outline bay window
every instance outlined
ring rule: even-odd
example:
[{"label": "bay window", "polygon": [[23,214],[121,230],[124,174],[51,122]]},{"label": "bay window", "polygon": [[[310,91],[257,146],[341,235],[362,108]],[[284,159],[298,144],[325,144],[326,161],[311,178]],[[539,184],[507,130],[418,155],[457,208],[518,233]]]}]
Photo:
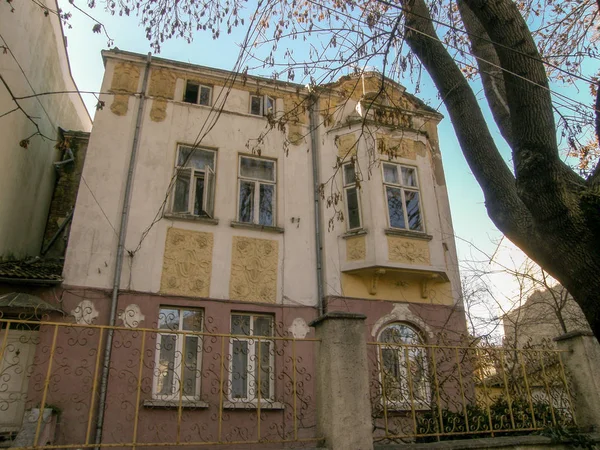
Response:
[{"label": "bay window", "polygon": [[382,163],[385,192],[390,227],[420,232],[424,231],[422,212],[416,168],[399,164],[391,163]]}]

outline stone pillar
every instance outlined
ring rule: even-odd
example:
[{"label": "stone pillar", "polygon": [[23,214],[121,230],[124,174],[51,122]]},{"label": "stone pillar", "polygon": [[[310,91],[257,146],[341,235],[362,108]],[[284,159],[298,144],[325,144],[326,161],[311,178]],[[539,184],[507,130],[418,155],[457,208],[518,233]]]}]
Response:
[{"label": "stone pillar", "polygon": [[555,339],[558,345],[559,350],[565,350],[561,357],[566,370],[572,381],[572,389],[571,393],[574,403],[574,408],[578,426],[584,429],[600,430],[600,345],[592,333],[588,331],[574,331],[566,334]]},{"label": "stone pillar", "polygon": [[316,336],[320,341],[316,361],[316,397],[318,428],[319,435],[325,437],[328,450],[373,450],[373,445],[367,350],[365,327],[365,315],[341,312],[330,312],[313,321],[310,325],[316,329]]}]

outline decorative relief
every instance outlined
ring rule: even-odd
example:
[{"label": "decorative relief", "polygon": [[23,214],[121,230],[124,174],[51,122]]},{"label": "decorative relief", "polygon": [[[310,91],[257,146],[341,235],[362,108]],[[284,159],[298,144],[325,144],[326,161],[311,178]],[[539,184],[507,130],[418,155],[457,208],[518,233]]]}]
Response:
[{"label": "decorative relief", "polygon": [[346,238],[346,260],[351,261],[362,260],[366,259],[366,241],[365,236],[356,236],[358,237]]},{"label": "decorative relief", "polygon": [[137,91],[140,74],[140,67],[136,65],[128,63],[116,63],[110,89],[112,92],[125,93],[134,93]]},{"label": "decorative relief", "polygon": [[76,323],[80,325],[88,325],[92,324],[99,315],[99,313],[96,309],[94,303],[90,300],[82,300],[75,309],[71,311],[71,315],[74,316]]},{"label": "decorative relief", "polygon": [[238,300],[271,303],[275,303],[277,296],[278,252],[278,241],[234,236],[232,246],[232,257],[230,287],[230,298]]},{"label": "decorative relief", "polygon": [[208,297],[210,290],[210,282],[212,270],[213,233],[198,232],[174,228],[169,228],[167,232],[161,282],[161,293],[198,297]]},{"label": "decorative relief", "polygon": [[128,108],[129,94],[116,94],[113,96],[113,100],[110,107],[111,110],[115,115],[122,116],[126,115]]},{"label": "decorative relief", "polygon": [[110,91],[115,93],[110,108],[113,113],[119,116],[123,116],[127,113],[128,107],[129,95],[134,93],[137,91],[140,74],[140,67],[129,63],[119,63],[115,65]]},{"label": "decorative relief", "polygon": [[390,261],[410,264],[425,265],[430,265],[430,259],[429,246],[427,241],[413,240],[409,238],[405,238],[396,236],[387,236],[388,244],[388,257]]},{"label": "decorative relief", "polygon": [[416,325],[422,331],[426,333],[428,338],[433,338],[433,333],[430,327],[424,322],[422,318],[411,311],[409,305],[404,303],[396,303],[390,313],[383,316],[378,319],[372,329],[371,336],[376,339],[381,329],[387,324],[398,321],[407,321]]},{"label": "decorative relief", "polygon": [[152,69],[148,92],[149,96],[162,98],[165,99],[173,99],[174,97],[176,81],[177,78],[174,72],[166,69]]},{"label": "decorative relief", "polygon": [[392,138],[383,134],[377,134],[377,144],[378,152],[393,158],[399,158],[416,159],[416,153],[414,141],[408,139]]},{"label": "decorative relief", "polygon": [[336,142],[338,149],[338,153],[339,157],[344,158],[356,156],[358,143],[356,137],[354,133],[349,133],[341,136],[336,136]]},{"label": "decorative relief", "polygon": [[295,318],[292,323],[288,330],[292,335],[296,339],[304,339],[309,332],[310,332],[310,328],[306,322],[303,318]]},{"label": "decorative relief", "polygon": [[160,122],[164,121],[166,117],[167,101],[162,99],[153,99],[150,113],[150,117],[152,121],[156,122]]},{"label": "decorative relief", "polygon": [[130,304],[123,311],[118,314],[118,318],[123,322],[123,326],[129,328],[137,328],[140,324],[145,318],[145,315],[141,313],[140,307],[136,304]]}]

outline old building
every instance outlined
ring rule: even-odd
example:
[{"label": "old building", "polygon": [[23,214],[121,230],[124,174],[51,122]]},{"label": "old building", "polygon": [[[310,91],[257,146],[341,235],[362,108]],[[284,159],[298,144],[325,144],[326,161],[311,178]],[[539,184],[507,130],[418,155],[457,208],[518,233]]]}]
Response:
[{"label": "old building", "polygon": [[[45,400],[63,409],[58,443],[117,442],[212,442],[315,437],[314,334],[309,322],[329,311],[345,311],[365,314],[367,340],[390,343],[380,351],[387,370],[406,378],[406,357],[416,370],[427,364],[424,351],[406,353],[394,344],[437,343],[441,338],[456,339],[465,332],[453,231],[436,128],[442,116],[398,85],[374,73],[346,76],[331,84],[309,87],[116,50],[104,51],[105,73],[100,100],[105,106],[97,112],[88,148],[69,239],[60,294],[61,307],[79,329],[54,325],[40,328],[40,347],[58,349],[69,356],[50,367],[41,362],[33,372],[42,379],[65,365],[50,390],[40,383],[28,393],[31,405]],[[425,369],[411,374],[421,402],[431,393]],[[391,394],[398,409],[407,409],[407,390],[398,388]],[[110,351],[103,351],[107,337]]]}]

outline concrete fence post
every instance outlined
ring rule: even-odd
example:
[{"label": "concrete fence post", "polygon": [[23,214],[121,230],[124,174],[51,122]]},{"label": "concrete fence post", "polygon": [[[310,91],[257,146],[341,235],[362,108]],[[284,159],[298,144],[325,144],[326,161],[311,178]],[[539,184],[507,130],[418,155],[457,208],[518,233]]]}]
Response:
[{"label": "concrete fence post", "polygon": [[316,337],[320,339],[316,361],[316,397],[318,428],[320,435],[324,437],[328,450],[373,450],[373,445],[367,350],[365,323],[366,315],[341,312],[329,312],[310,323],[316,330]]},{"label": "concrete fence post", "polygon": [[571,393],[574,403],[575,414],[578,426],[584,429],[600,430],[600,346],[597,340],[591,332],[583,331],[574,331],[554,339],[558,345],[559,350],[566,351],[560,355],[566,370],[572,381],[572,389]]}]

